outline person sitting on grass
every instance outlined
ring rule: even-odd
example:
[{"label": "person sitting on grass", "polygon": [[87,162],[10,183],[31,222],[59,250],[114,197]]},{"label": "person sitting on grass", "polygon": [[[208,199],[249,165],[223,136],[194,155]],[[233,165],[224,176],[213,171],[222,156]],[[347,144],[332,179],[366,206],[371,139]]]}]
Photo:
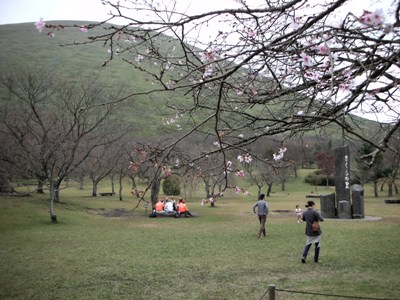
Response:
[{"label": "person sitting on grass", "polygon": [[163,202],[159,199],[158,199],[157,203],[155,205],[155,211],[158,213],[164,213],[164,209],[165,207]]},{"label": "person sitting on grass", "polygon": [[169,213],[173,213],[174,212],[174,208],[173,203],[171,200],[167,199],[165,203],[165,207],[164,208],[165,212]]},{"label": "person sitting on grass", "polygon": [[192,216],[192,215],[188,209],[188,208],[185,202],[182,198],[180,198],[178,204],[178,211],[180,215],[184,214],[185,217]]}]

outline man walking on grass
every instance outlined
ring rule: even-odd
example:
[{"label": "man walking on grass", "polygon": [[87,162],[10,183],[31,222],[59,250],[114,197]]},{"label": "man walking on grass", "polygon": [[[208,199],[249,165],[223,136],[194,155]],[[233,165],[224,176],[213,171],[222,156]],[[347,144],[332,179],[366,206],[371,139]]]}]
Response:
[{"label": "man walking on grass", "polygon": [[258,210],[257,212],[260,225],[260,227],[258,235],[258,238],[261,238],[262,236],[266,237],[266,231],[265,227],[268,211],[268,203],[265,199],[265,194],[261,194],[258,201],[257,201],[253,207],[253,213],[256,214],[256,206]]}]

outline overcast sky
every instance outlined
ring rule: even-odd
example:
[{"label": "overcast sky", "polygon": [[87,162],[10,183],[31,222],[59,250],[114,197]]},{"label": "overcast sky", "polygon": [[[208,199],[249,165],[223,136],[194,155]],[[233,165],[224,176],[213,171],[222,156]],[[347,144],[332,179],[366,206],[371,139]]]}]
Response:
[{"label": "overcast sky", "polygon": [[[110,9],[108,6],[102,5],[101,0],[0,0],[0,24],[6,24],[30,22],[36,22],[41,16],[45,21],[56,20],[71,20],[94,21],[102,21],[106,19]],[[234,0],[177,0],[181,9],[186,9],[190,7],[190,13],[201,11],[221,9],[239,6]],[[351,0],[353,4],[349,10],[358,15],[362,13],[362,9],[374,9],[380,7],[376,5],[372,6],[367,3],[377,3],[381,4],[390,2],[394,0]],[[247,3],[262,2],[266,0],[247,0]],[[168,2],[171,0],[159,0]]]},{"label": "overcast sky", "polygon": [[[6,24],[30,22],[36,22],[41,16],[45,21],[56,20],[72,20],[95,21],[102,21],[106,19],[110,8],[101,4],[101,0],[0,0],[0,24]],[[192,10],[198,11],[207,9],[211,10],[216,9],[224,9],[229,5],[237,7],[234,0],[177,0],[184,9],[190,6]]]}]

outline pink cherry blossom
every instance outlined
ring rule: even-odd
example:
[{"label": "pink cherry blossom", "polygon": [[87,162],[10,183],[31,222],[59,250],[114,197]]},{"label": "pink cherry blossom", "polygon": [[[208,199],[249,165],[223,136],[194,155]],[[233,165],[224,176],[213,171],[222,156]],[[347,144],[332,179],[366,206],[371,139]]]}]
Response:
[{"label": "pink cherry blossom", "polygon": [[299,28],[300,26],[301,17],[295,17],[291,22],[289,26],[291,28],[295,30]]},{"label": "pink cherry blossom", "polygon": [[231,169],[232,165],[232,162],[231,161],[227,161],[226,164],[226,169],[229,171],[233,170]]},{"label": "pink cherry blossom", "polygon": [[173,172],[169,169],[164,169],[164,175],[166,176],[170,176],[172,173]]},{"label": "pink cherry blossom", "polygon": [[304,52],[302,52],[300,56],[301,56],[301,62],[302,62],[304,66],[313,66],[313,61],[311,57],[311,56],[308,55]]},{"label": "pink cherry blossom", "polygon": [[135,59],[136,62],[140,64],[144,59],[144,58],[145,57],[140,54],[139,53]]},{"label": "pink cherry blossom", "polygon": [[346,92],[350,91],[355,85],[354,81],[350,80],[349,81],[341,83],[339,87],[341,91]]},{"label": "pink cherry blossom", "polygon": [[203,73],[203,78],[205,78],[211,76],[213,73],[213,69],[212,65],[208,65],[205,70],[204,75]]},{"label": "pink cherry blossom", "polygon": [[201,53],[201,61],[203,62],[208,61],[212,61],[216,60],[216,52],[215,50],[211,50],[209,51],[205,51]]},{"label": "pink cherry blossom", "polygon": [[81,32],[87,33],[88,32],[88,28],[84,25],[83,24],[80,28]]},{"label": "pink cherry blossom", "polygon": [[313,71],[307,70],[305,76],[308,78],[313,80],[317,82],[320,82],[319,75],[317,71]]},{"label": "pink cherry blossom", "polygon": [[235,193],[238,194],[241,190],[241,188],[237,186],[235,186]]},{"label": "pink cherry blossom", "polygon": [[285,146],[284,148],[280,148],[277,154],[274,153],[273,155],[273,159],[276,161],[280,160],[284,157],[284,153],[288,150],[287,149]]},{"label": "pink cherry blossom", "polygon": [[250,164],[252,160],[252,159],[251,155],[247,154],[244,156],[244,159],[245,163]]},{"label": "pink cherry blossom", "polygon": [[363,22],[366,24],[374,26],[378,26],[382,24],[383,24],[383,22],[384,18],[382,9],[377,9],[374,13],[364,10],[363,14],[360,19]]},{"label": "pink cherry blossom", "polygon": [[275,154],[274,152],[273,157],[273,159],[276,161],[281,160],[283,158],[283,154]]},{"label": "pink cherry blossom", "polygon": [[320,45],[318,48],[319,55],[320,54],[325,55],[329,54],[330,49],[325,43],[324,45]]},{"label": "pink cherry blossom", "polygon": [[238,155],[237,160],[238,158],[238,161],[242,163],[243,162],[247,163],[247,164],[251,163],[252,159],[251,155],[247,153],[247,154],[242,155]]},{"label": "pink cherry blossom", "polygon": [[240,177],[244,177],[245,175],[243,170],[237,170],[236,172],[236,176]]},{"label": "pink cherry blossom", "polygon": [[248,37],[255,37],[257,35],[257,31],[256,30],[248,29],[247,32]]},{"label": "pink cherry blossom", "polygon": [[41,33],[44,28],[45,28],[46,24],[43,20],[43,18],[40,18],[39,21],[35,22],[36,29]]}]

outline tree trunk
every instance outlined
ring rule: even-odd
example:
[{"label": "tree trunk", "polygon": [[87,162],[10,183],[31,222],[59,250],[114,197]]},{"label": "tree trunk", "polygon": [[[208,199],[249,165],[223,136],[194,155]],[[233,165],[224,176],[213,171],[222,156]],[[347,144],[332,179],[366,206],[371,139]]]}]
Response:
[{"label": "tree trunk", "polygon": [[119,183],[119,199],[120,201],[124,200],[122,198],[122,188],[123,190],[122,181],[123,177],[122,170],[119,174],[118,178],[119,180],[118,179]]},{"label": "tree trunk", "polygon": [[114,177],[114,176],[113,174],[111,177],[110,175],[111,183],[111,192],[114,193],[115,193]]},{"label": "tree trunk", "polygon": [[129,176],[130,180],[131,178],[132,184],[132,188],[137,188],[137,185],[135,180],[135,176]]},{"label": "tree trunk", "polygon": [[212,186],[211,194],[214,198],[215,192],[215,191],[217,184],[215,181]]},{"label": "tree trunk", "polygon": [[59,189],[61,182],[56,181],[52,184],[54,185],[53,190],[53,195],[54,203],[58,203],[60,202],[59,199]]},{"label": "tree trunk", "polygon": [[156,203],[158,198],[161,184],[161,179],[163,179],[159,176],[155,178],[154,179],[151,185],[151,201],[153,205]]},{"label": "tree trunk", "polygon": [[270,183],[268,184],[267,195],[265,196],[269,197],[272,191],[272,183]]},{"label": "tree trunk", "polygon": [[43,178],[38,178],[38,186],[36,192],[39,194],[44,194],[44,185],[45,179]]},{"label": "tree trunk", "polygon": [[375,179],[373,183],[374,185],[374,196],[377,197],[378,197],[378,183]]},{"label": "tree trunk", "polygon": [[262,192],[262,186],[257,185],[258,187],[258,196],[257,198],[258,200]]},{"label": "tree trunk", "polygon": [[92,180],[93,185],[92,188],[92,197],[97,197],[97,191],[98,181],[96,180]]},{"label": "tree trunk", "polygon": [[13,187],[12,187],[8,178],[5,173],[0,173],[0,193],[13,193],[14,191]]},{"label": "tree trunk", "polygon": [[204,185],[206,194],[206,197],[209,198],[212,196],[210,190],[209,180],[205,178],[203,178]]},{"label": "tree trunk", "polygon": [[389,178],[388,185],[388,197],[392,197],[393,195],[393,185],[391,180]]},{"label": "tree trunk", "polygon": [[53,181],[51,182],[50,183],[50,213],[51,223],[55,224],[58,223],[54,208],[54,203],[59,202],[59,184],[57,181]]},{"label": "tree trunk", "polygon": [[79,177],[79,189],[82,190],[83,190],[84,181],[84,177],[85,176],[81,175]]}]

